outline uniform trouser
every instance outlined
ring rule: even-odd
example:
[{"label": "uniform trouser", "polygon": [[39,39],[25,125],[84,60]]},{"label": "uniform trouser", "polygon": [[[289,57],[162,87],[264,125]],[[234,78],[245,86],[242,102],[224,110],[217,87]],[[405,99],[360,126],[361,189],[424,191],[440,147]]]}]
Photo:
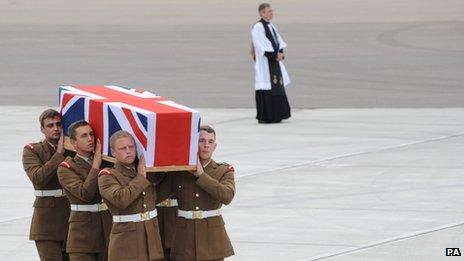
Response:
[{"label": "uniform trouser", "polygon": [[171,260],[170,257],[170,248],[163,248],[164,255],[164,259],[162,260],[166,261],[170,261]]},{"label": "uniform trouser", "polygon": [[64,243],[64,241],[39,240],[37,240],[36,242],[35,240],[36,247],[41,261],[68,261],[69,259],[68,255],[65,250]]},{"label": "uniform trouser", "polygon": [[104,259],[104,253],[69,253],[69,255],[70,261],[103,261]]}]

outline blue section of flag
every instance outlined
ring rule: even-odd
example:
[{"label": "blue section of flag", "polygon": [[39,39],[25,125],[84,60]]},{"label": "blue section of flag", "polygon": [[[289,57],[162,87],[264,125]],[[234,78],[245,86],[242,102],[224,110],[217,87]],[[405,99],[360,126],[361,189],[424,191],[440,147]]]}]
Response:
[{"label": "blue section of flag", "polygon": [[64,114],[62,120],[64,135],[68,137],[68,129],[71,124],[77,121],[84,120],[85,120],[85,99],[83,98],[79,98],[70,106],[65,115]]},{"label": "blue section of flag", "polygon": [[148,132],[147,125],[147,117],[144,115],[138,112],[136,112],[137,115],[142,125],[146,132],[147,130]]}]

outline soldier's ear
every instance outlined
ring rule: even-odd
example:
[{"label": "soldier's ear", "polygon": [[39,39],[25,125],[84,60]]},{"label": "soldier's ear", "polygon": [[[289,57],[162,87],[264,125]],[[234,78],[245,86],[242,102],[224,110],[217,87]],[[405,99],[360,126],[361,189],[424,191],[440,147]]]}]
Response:
[{"label": "soldier's ear", "polygon": [[44,128],[41,124],[40,129],[41,133],[45,135]]}]

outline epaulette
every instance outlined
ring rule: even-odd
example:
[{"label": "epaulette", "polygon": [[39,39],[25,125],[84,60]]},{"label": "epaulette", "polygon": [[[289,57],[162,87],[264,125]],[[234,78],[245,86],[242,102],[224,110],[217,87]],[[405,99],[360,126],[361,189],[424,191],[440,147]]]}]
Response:
[{"label": "epaulette", "polygon": [[28,143],[30,144],[27,144],[23,147],[29,149],[33,151],[34,151],[34,148],[32,143]]},{"label": "epaulette", "polygon": [[223,163],[218,163],[218,165],[222,165],[226,167],[227,167],[228,171],[234,171],[234,167],[231,165],[225,162],[221,162]]},{"label": "epaulette", "polygon": [[60,163],[59,166],[64,167],[68,169],[72,168],[71,167],[69,163],[65,161],[64,161]]},{"label": "epaulette", "polygon": [[108,168],[104,168],[106,169],[102,169],[99,173],[98,176],[109,175],[111,175],[110,169]]}]

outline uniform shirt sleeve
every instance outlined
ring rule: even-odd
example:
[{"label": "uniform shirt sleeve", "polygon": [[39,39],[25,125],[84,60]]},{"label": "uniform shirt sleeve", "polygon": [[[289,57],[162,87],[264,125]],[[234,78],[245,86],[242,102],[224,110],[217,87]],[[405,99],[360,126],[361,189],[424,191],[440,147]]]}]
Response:
[{"label": "uniform shirt sleeve", "polygon": [[84,181],[74,170],[64,167],[60,166],[58,169],[58,175],[59,181],[63,188],[71,194],[76,197],[85,202],[89,202],[93,200],[97,190],[97,179],[99,170],[94,168],[91,169],[86,179]]},{"label": "uniform shirt sleeve", "polygon": [[101,196],[108,201],[113,205],[120,209],[124,209],[126,208],[137,199],[144,189],[148,187],[151,183],[147,179],[142,176],[138,175],[133,179],[126,185],[122,186],[112,175],[102,175],[98,177],[98,184]]},{"label": "uniform shirt sleeve", "polygon": [[197,179],[196,184],[211,195],[215,199],[226,205],[227,205],[231,202],[233,198],[235,193],[235,189],[234,172],[229,169],[222,177],[219,181],[213,178],[207,173],[205,172]]},{"label": "uniform shirt sleeve", "polygon": [[28,148],[24,148],[23,151],[23,158],[22,156],[23,166],[25,171],[34,186],[41,187],[45,186],[54,176],[56,172],[58,166],[64,159],[64,155],[57,152],[51,157],[49,161],[48,161],[43,164],[40,159],[36,152]]}]

